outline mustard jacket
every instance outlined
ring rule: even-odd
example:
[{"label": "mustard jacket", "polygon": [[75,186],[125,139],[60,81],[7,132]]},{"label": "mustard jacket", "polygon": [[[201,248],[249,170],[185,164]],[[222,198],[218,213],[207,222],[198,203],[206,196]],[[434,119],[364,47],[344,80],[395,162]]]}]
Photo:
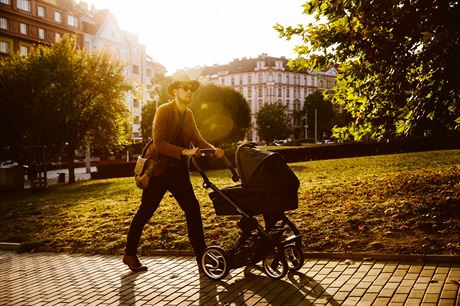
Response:
[{"label": "mustard jacket", "polygon": [[[172,101],[161,105],[156,112],[153,123],[152,134],[153,143],[148,148],[145,154],[145,158],[151,158],[156,161],[153,176],[159,176],[164,172],[167,167],[169,157],[180,159],[183,148],[175,145],[173,143],[179,131],[179,111],[174,101]],[[192,112],[189,108],[186,108],[183,131],[184,144],[188,149],[191,144],[201,149],[206,148],[212,148],[213,146],[205,140],[203,138],[199,132]]]}]

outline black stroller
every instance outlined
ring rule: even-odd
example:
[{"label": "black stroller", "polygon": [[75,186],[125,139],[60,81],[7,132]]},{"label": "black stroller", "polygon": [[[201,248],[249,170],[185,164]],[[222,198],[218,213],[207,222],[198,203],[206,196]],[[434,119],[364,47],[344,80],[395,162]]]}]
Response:
[{"label": "black stroller", "polygon": [[[277,279],[284,277],[289,270],[299,270],[304,262],[301,237],[300,233],[293,223],[287,218],[284,212],[298,208],[298,196],[299,180],[287,165],[281,155],[277,153],[257,149],[254,144],[243,144],[237,148],[235,159],[238,174],[226,157],[223,158],[233,175],[232,179],[236,182],[241,181],[240,185],[220,189],[210,182],[204,171],[193,157],[192,162],[204,180],[203,187],[212,189],[209,195],[212,201],[217,215],[242,215],[238,225],[242,232],[241,236],[233,247],[227,251],[217,246],[209,246],[203,253],[201,260],[204,273],[210,278],[214,280],[225,278],[228,274],[229,270],[257,263],[262,260],[263,269],[270,278]],[[261,226],[254,216],[262,214],[266,228]],[[214,150],[202,150],[203,155],[206,151],[210,152]]]}]

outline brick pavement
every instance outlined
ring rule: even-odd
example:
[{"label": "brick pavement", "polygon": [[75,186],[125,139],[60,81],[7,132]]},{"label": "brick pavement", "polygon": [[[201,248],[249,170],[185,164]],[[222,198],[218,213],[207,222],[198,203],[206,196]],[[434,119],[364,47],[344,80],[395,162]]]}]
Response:
[{"label": "brick pavement", "polygon": [[308,258],[300,272],[290,274],[281,280],[272,280],[255,267],[233,270],[225,280],[220,282],[212,281],[198,273],[194,259],[190,257],[175,257],[159,256],[142,258],[143,263],[150,267],[147,273],[131,273],[121,262],[121,257],[104,255],[88,256],[74,254],[34,253],[18,254],[6,251],[0,251],[0,305],[203,305],[396,305],[444,305],[455,306],[460,305],[460,263],[426,263],[414,261],[378,261],[372,260],[360,261]]}]

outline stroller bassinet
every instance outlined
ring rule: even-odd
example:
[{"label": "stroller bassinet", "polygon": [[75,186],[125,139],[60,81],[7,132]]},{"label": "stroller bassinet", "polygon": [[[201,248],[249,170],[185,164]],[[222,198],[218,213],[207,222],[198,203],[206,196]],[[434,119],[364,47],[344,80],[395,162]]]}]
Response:
[{"label": "stroller bassinet", "polygon": [[[251,144],[246,144],[241,146],[237,149],[235,158],[237,168],[241,181],[241,185],[234,186],[221,189],[221,191],[240,207],[246,213],[251,216],[262,214],[268,214],[273,215],[298,208],[298,199],[297,192],[300,184],[298,179],[287,165],[284,159],[279,153],[271,152],[259,149]],[[216,192],[211,192],[209,195],[213,203],[217,215],[238,215],[237,210],[220,195]]]}]

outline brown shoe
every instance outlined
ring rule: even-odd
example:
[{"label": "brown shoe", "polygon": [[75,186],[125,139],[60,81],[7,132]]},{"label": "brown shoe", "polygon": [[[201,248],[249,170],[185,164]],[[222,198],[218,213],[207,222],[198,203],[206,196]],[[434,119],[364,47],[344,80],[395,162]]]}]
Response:
[{"label": "brown shoe", "polygon": [[127,265],[133,272],[141,272],[146,271],[148,270],[147,266],[143,266],[135,255],[133,256],[124,255],[123,259],[123,263]]}]

